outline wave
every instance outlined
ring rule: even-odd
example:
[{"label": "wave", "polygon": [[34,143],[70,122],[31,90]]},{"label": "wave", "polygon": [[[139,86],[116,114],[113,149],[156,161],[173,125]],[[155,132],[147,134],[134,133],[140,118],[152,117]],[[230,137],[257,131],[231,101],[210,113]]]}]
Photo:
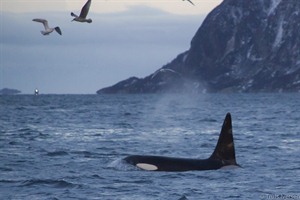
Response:
[{"label": "wave", "polygon": [[31,179],[29,180],[23,181],[21,185],[23,187],[39,185],[45,185],[50,186],[56,188],[73,188],[77,186],[76,184],[71,183],[64,180],[60,180],[44,179]]},{"label": "wave", "polygon": [[9,184],[17,183],[20,181],[16,180],[2,179],[0,179],[0,183]]},{"label": "wave", "polygon": [[69,153],[65,151],[54,151],[53,152],[49,152],[45,155],[52,157],[59,156],[64,156],[69,155]]},{"label": "wave", "polygon": [[73,151],[69,153],[72,153],[70,154],[81,155],[79,156],[83,155],[81,156],[88,158],[91,158],[96,154],[89,151]]},{"label": "wave", "polygon": [[211,118],[203,118],[198,121],[202,122],[218,122],[218,120]]}]

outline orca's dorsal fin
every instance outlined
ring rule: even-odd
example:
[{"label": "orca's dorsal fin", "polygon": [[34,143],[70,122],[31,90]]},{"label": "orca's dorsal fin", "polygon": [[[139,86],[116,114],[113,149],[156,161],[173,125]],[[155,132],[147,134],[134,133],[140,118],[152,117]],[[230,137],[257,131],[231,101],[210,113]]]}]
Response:
[{"label": "orca's dorsal fin", "polygon": [[232,127],[231,114],[229,113],[228,112],[224,120],[222,127],[217,144],[215,149],[209,159],[221,160],[223,162],[224,166],[227,165],[239,165],[236,163],[235,152],[233,136]]}]

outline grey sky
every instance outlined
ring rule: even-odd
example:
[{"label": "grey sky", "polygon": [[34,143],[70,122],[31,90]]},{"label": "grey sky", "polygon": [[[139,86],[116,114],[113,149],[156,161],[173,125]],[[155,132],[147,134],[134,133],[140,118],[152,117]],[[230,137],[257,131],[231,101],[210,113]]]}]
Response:
[{"label": "grey sky", "polygon": [[[43,93],[54,93],[81,94],[94,93],[99,89],[105,87],[132,76],[145,77],[172,60],[180,53],[188,49],[192,38],[204,19],[205,15],[177,15],[150,7],[137,5],[121,12],[111,13],[89,13],[89,17],[93,19],[93,23],[89,24],[85,23],[71,22],[72,18],[69,12],[53,12],[39,13],[35,12],[23,13],[1,12],[0,17],[1,22],[0,39],[0,89],[5,87],[17,89],[30,94],[37,88]],[[40,32],[43,28],[42,24],[32,21],[33,18],[44,18],[48,20],[51,27],[60,26],[63,36],[59,36],[55,31],[48,36],[43,36]]]}]

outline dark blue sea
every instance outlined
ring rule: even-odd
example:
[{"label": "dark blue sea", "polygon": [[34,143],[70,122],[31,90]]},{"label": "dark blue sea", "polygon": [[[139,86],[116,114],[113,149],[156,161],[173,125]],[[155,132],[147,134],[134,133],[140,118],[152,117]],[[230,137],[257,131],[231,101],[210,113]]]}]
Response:
[{"label": "dark blue sea", "polygon": [[[166,199],[175,200],[222,199],[300,199],[300,94],[208,94],[188,95],[184,94],[154,95],[26,95],[0,96],[0,199],[29,200],[83,199],[119,200],[144,199],[148,200]],[[123,163],[122,158],[134,154],[157,155],[192,158],[207,158],[214,150],[226,112],[231,112],[237,161],[243,168],[221,170],[176,172],[157,172],[143,171]]]}]

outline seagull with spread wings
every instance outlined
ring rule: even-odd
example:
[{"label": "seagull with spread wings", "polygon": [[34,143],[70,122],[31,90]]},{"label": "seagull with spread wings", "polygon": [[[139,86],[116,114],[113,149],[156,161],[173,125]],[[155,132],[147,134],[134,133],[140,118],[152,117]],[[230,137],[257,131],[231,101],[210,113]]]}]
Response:
[{"label": "seagull with spread wings", "polygon": [[44,26],[45,30],[40,32],[44,35],[49,35],[51,33],[55,30],[58,34],[62,35],[62,34],[61,30],[58,26],[54,28],[50,28],[48,24],[48,21],[44,19],[36,18],[37,19],[33,19],[33,21],[42,23]]},{"label": "seagull with spread wings", "polygon": [[79,16],[75,14],[72,12],[71,11],[71,16],[75,17],[74,18],[72,21],[84,22],[91,23],[92,21],[92,19],[86,19],[87,15],[88,14],[91,3],[91,0],[88,0],[82,8]]}]

